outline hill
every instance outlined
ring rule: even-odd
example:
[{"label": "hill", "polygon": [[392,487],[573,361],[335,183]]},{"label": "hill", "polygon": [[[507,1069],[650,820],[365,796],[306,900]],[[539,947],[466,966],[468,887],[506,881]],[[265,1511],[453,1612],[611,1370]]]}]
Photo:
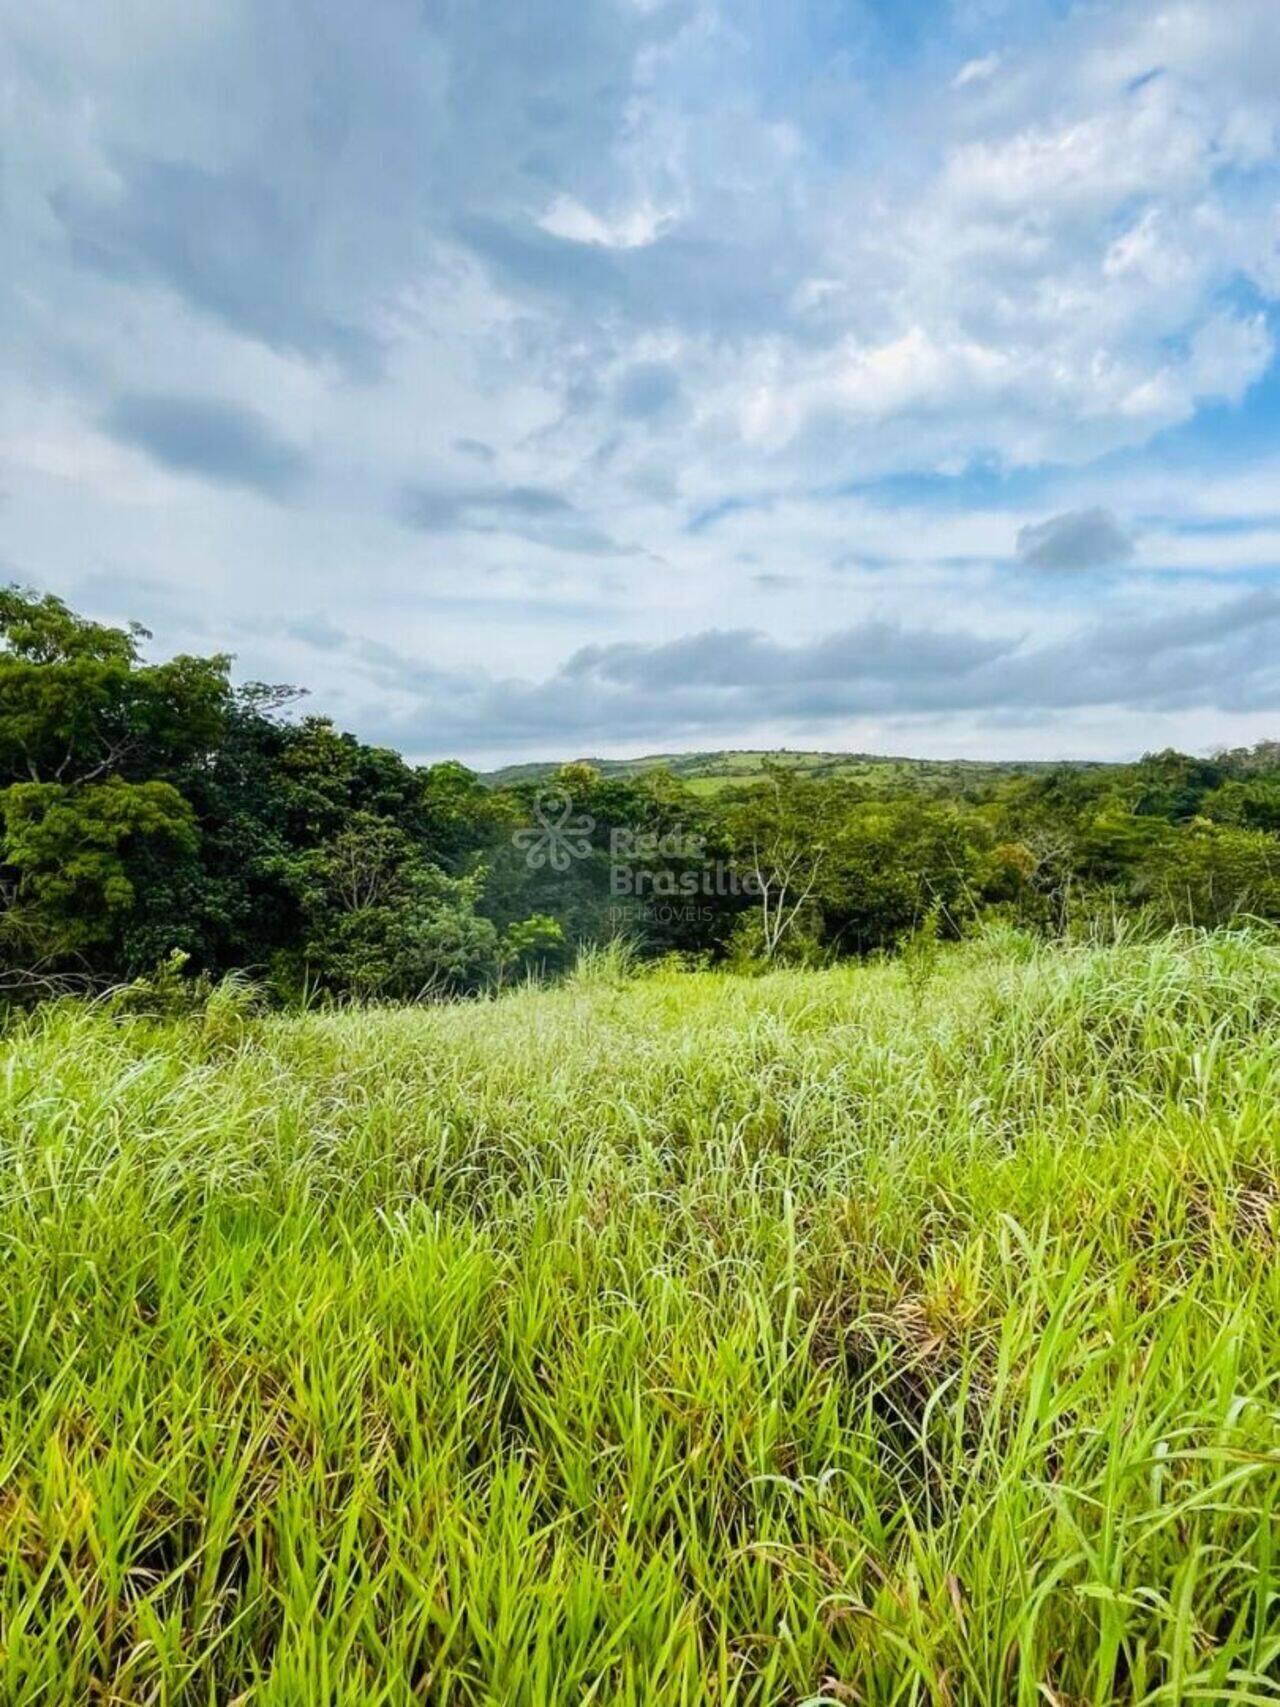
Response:
[{"label": "hill", "polygon": [[[818,778],[839,777],[861,780],[889,788],[909,787],[923,793],[952,793],[988,786],[1013,776],[1042,774],[1057,769],[1097,769],[1106,767],[1091,761],[1000,761],[957,759],[939,760],[815,750],[725,749],[683,753],[658,753],[623,759],[583,759],[605,776],[632,776],[656,769],[666,769],[696,792],[708,793],[761,780],[766,759]],[[508,765],[483,774],[483,780],[493,788],[549,781],[565,761],[547,761]]]}]

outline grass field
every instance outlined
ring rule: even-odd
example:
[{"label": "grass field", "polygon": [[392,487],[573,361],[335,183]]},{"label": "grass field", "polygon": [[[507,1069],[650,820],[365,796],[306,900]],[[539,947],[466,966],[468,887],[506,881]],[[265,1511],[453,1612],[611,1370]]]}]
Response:
[{"label": "grass field", "polygon": [[68,1004],[16,1024],[1,1045],[0,1701],[21,1702],[891,1703],[1280,1702],[1280,947],[1255,937],[1099,949],[1035,949],[1015,939],[959,947],[928,982],[890,965],[749,979],[671,973],[617,982],[605,956],[567,987],[465,1006],[164,1025]]}]

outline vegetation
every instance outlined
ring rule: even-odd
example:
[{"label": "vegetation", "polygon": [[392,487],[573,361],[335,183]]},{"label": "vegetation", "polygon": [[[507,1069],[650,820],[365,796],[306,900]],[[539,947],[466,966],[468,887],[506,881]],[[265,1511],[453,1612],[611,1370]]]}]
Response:
[{"label": "vegetation", "polygon": [[[671,774],[695,794],[715,794],[726,788],[762,782],[779,769],[817,780],[859,781],[880,790],[908,786],[915,792],[939,795],[955,794],[969,788],[997,785],[1016,777],[1041,775],[1060,768],[1087,770],[1100,767],[1080,761],[1065,767],[1048,761],[1013,761],[937,760],[805,750],[724,749],[702,752],[649,755],[632,759],[580,759],[605,778],[638,777],[657,770]],[[485,775],[485,781],[492,787],[554,783],[558,764],[545,762],[508,765]]]},{"label": "vegetation", "polygon": [[294,689],[231,682],[227,657],[145,660],[145,632],[88,622],[48,595],[0,593],[0,1253],[0,1699],[12,1702],[890,1703],[1280,1701],[1277,1556],[1280,1141],[1280,746],[1201,758],[1165,752],[1129,766],[924,766],[830,755],[716,755],[483,779],[455,762],[419,767],[300,713]]},{"label": "vegetation", "polygon": [[[665,764],[532,766],[489,783],[455,762],[419,767],[299,712],[295,689],[231,683],[226,656],[145,662],[143,629],[115,629],[78,617],[54,597],[0,590],[0,996],[13,1000],[149,977],[176,952],[192,978],[245,971],[279,1003],[338,997],[397,999],[476,993],[569,967],[582,946],[624,933],[643,957],[675,952],[741,968],[822,963],[902,946],[923,928],[947,939],[996,918],[1052,936],[1088,935],[1102,918],[1150,931],[1280,918],[1280,743],[1203,759],[1165,752],[1128,766],[990,766],[795,754],[691,755]],[[564,846],[543,846],[548,826],[578,826]]]},{"label": "vegetation", "polygon": [[1280,1700],[1276,1347],[1280,1342],[1280,948],[1256,932],[1074,949],[1003,931],[952,948],[916,942],[904,961],[751,978],[659,968],[637,979],[617,952],[594,955],[563,985],[482,1002],[290,1015],[254,1014],[235,984],[167,1019],[165,982],[107,1003],[55,1002],[13,1019],[0,1062],[0,1128],[5,1134],[0,1442],[0,1697],[9,1702],[645,1703],[1242,1702]]}]

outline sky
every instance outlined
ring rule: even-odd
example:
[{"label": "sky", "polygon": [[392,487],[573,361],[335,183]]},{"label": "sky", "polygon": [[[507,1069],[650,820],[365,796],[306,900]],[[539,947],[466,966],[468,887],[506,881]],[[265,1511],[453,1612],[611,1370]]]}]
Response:
[{"label": "sky", "polygon": [[507,761],[737,746],[815,747],[932,756],[1125,757],[1172,744],[1193,752],[1280,736],[1280,7],[1276,0],[427,0],[45,1],[0,12],[0,578],[55,592],[88,615],[147,624],[152,653],[231,651],[237,677],[306,685],[309,709],[419,760]]}]

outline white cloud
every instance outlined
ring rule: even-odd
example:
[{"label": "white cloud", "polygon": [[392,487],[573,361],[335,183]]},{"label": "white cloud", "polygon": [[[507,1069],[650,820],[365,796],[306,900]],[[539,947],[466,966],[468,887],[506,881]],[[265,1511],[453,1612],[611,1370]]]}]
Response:
[{"label": "white cloud", "polygon": [[573,242],[619,249],[634,249],[652,244],[676,218],[675,210],[659,210],[646,201],[610,218],[604,218],[592,212],[571,196],[558,195],[537,222],[543,230]]},{"label": "white cloud", "polygon": [[1001,63],[1001,55],[997,52],[992,52],[983,56],[966,61],[952,81],[952,88],[962,89],[973,84],[988,82],[997,72]]}]

